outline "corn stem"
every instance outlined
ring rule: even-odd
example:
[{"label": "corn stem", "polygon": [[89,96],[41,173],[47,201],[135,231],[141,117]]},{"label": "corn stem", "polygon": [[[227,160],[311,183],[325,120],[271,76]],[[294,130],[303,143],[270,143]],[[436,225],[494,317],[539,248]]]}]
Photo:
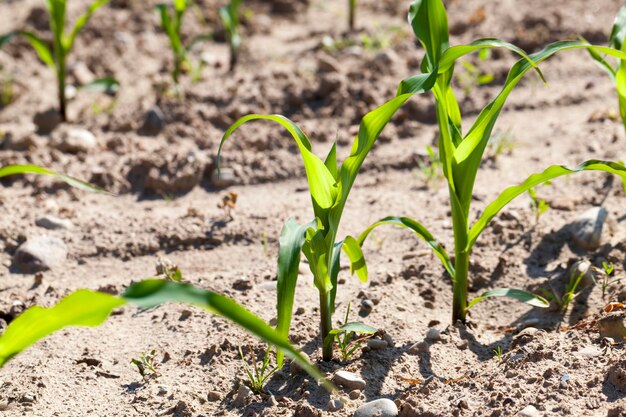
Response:
[{"label": "corn stem", "polygon": [[327,337],[332,329],[332,309],[330,292],[325,293],[320,291],[320,322],[321,324],[320,333],[322,344],[322,357],[325,362],[332,360],[333,352],[333,339],[327,338]]}]

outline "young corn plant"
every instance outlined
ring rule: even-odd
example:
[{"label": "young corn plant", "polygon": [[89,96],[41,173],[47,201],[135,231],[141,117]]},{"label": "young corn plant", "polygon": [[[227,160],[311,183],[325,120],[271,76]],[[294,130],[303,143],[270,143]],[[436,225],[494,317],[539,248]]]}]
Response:
[{"label": "young corn plant", "polygon": [[22,36],[27,40],[36,52],[41,61],[48,65],[55,74],[57,81],[57,88],[59,104],[59,111],[62,121],[67,121],[66,102],[66,61],[78,34],[92,16],[95,11],[109,2],[109,0],[96,0],[88,6],[87,11],[76,20],[72,29],[69,33],[65,33],[66,7],[67,0],[45,0],[49,14],[50,28],[53,38],[52,47],[45,41],[33,32],[23,30],[9,33],[0,37],[0,47],[16,36]]},{"label": "young corn plant", "polygon": [[230,51],[230,61],[229,68],[231,72],[235,69],[238,61],[238,53],[241,42],[240,29],[240,21],[239,17],[240,9],[243,0],[230,0],[228,4],[219,9],[219,16],[226,32],[226,36]]},{"label": "young corn plant", "polygon": [[88,290],[79,290],[70,294],[53,307],[45,308],[38,306],[31,307],[11,322],[0,337],[0,368],[22,351],[54,332],[70,326],[99,326],[109,317],[114,310],[128,304],[143,308],[151,308],[166,303],[183,303],[197,306],[228,319],[262,340],[276,347],[280,351],[292,358],[308,373],[323,384],[330,391],[334,391],[333,387],[300,351],[293,347],[285,336],[281,334],[258,317],[228,297],[184,283],[160,279],[148,279],[130,285],[121,297]]},{"label": "young corn plant", "polygon": [[[281,231],[278,262],[277,329],[282,336],[287,337],[290,329],[298,270],[302,252],[306,257],[313,276],[313,283],[319,292],[320,312],[320,340],[322,344],[322,356],[324,361],[331,361],[333,353],[333,338],[327,338],[332,329],[332,317],[337,289],[337,276],[340,269],[340,250],[345,251],[351,263],[351,270],[362,281],[367,281],[367,268],[360,246],[354,237],[349,236],[338,242],[337,235],[344,208],[361,165],[385,126],[411,94],[407,94],[392,100],[365,115],[361,122],[349,156],[340,166],[337,161],[336,144],[332,146],[324,161],[313,153],[309,139],[297,125],[284,116],[252,114],[239,119],[224,133],[218,152],[218,168],[223,145],[236,129],[245,123],[254,120],[268,120],[278,123],[290,133],[299,148],[306,172],[312,203],[314,218],[310,223],[300,224],[292,219],[288,220]],[[278,351],[277,362],[282,367],[283,354]]]},{"label": "young corn plant", "polygon": [[[621,59],[615,64],[609,63],[601,53],[594,49],[588,49],[591,56],[609,75],[615,84],[618,96],[618,100],[620,116],[626,131],[626,60]],[[608,44],[610,48],[613,48],[619,51],[626,52],[626,7],[622,7],[619,11],[615,18],[609,38]]]},{"label": "young corn plant", "polygon": [[175,84],[178,85],[182,73],[191,70],[191,65],[188,58],[188,52],[197,42],[210,39],[211,35],[199,35],[192,38],[188,44],[184,43],[182,38],[181,31],[184,16],[191,4],[191,0],[173,0],[173,9],[170,13],[170,7],[166,4],[158,4],[156,7],[160,16],[161,26],[168,37],[174,60],[174,68],[172,71],[172,78]]},{"label": "young corn plant", "polygon": [[370,337],[377,331],[377,329],[368,325],[358,322],[349,322],[350,304],[348,305],[344,321],[339,328],[331,330],[327,338],[336,341],[343,361],[347,361],[356,351],[364,340]]},{"label": "young corn plant", "polygon": [[[450,257],[446,251],[423,225],[412,219],[404,217],[387,217],[374,224],[364,231],[359,238],[360,245],[375,227],[385,224],[395,225],[407,228],[426,241],[441,261],[452,280],[453,292],[452,320],[465,322],[468,311],[477,303],[490,297],[507,296],[540,307],[548,307],[548,302],[543,298],[519,289],[504,288],[492,289],[468,302],[468,280],[470,256],[475,242],[493,218],[513,199],[534,187],[558,177],[582,171],[602,171],[626,177],[626,168],[618,163],[596,160],[586,161],[574,168],[559,165],[551,166],[541,173],[531,175],[523,183],[508,188],[483,210],[475,223],[470,224],[470,213],[475,179],[497,119],[511,91],[529,70],[534,69],[543,77],[536,65],[560,51],[582,48],[592,49],[622,59],[626,58],[626,53],[610,48],[591,45],[581,41],[563,41],[550,44],[540,51],[529,55],[514,45],[495,38],[481,39],[466,45],[450,46],[449,41],[447,14],[442,0],[414,0],[409,10],[409,20],[426,53],[421,65],[421,73],[401,82],[395,100],[428,90],[432,92],[435,99],[439,131],[439,150],[444,176],[448,184],[450,205],[454,237],[454,259]],[[512,66],[499,94],[482,110],[467,133],[462,135],[462,118],[460,109],[451,86],[456,61],[467,54],[487,48],[505,48],[519,54],[522,58]]]}]

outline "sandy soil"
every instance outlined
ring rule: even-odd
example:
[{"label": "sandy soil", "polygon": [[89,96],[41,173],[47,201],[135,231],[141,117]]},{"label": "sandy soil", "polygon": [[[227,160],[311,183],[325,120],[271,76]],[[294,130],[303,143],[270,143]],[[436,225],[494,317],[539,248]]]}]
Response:
[{"label": "sandy soil", "polygon": [[[399,80],[416,72],[422,55],[405,20],[405,2],[362,0],[356,33],[346,35],[344,2],[250,1],[240,68],[228,74],[225,43],[200,43],[191,56],[207,61],[200,80],[183,82],[184,97],[160,93],[169,82],[170,55],[151,3],[119,0],[100,10],[81,34],[72,57],[71,82],[84,77],[77,66],[94,76],[114,75],[123,84],[116,99],[80,90],[68,106],[72,125],[90,130],[97,138],[96,147],[75,151],[63,146],[63,126],[48,135],[35,133],[34,115],[56,106],[53,76],[23,42],[13,42],[0,52],[0,73],[3,85],[12,78],[13,101],[0,109],[1,164],[32,162],[87,179],[119,194],[115,197],[83,193],[45,177],[4,180],[0,202],[5,213],[0,220],[0,329],[31,304],[50,305],[74,289],[88,288],[120,293],[131,281],[153,275],[157,256],[165,256],[177,264],[191,283],[230,295],[269,321],[274,317],[276,258],[280,227],[289,216],[307,222],[312,216],[303,170],[294,143],[274,125],[258,123],[242,128],[225,148],[226,181],[215,178],[215,155],[222,132],[238,117],[252,112],[285,114],[303,126],[321,156],[337,136],[340,156],[346,156],[361,115],[392,97]],[[351,416],[359,405],[378,398],[394,399],[402,416],[514,416],[532,404],[540,416],[626,416],[626,365],[623,345],[606,342],[594,327],[579,324],[598,316],[607,303],[626,299],[624,283],[617,281],[603,295],[599,285],[590,284],[565,315],[506,300],[486,301],[471,311],[470,326],[450,326],[451,287],[440,264],[427,248],[406,231],[381,228],[365,246],[371,277],[367,285],[341,271],[336,320],[342,320],[347,304],[353,305],[353,317],[385,331],[395,340],[393,348],[360,351],[349,361],[319,365],[330,376],[341,368],[361,375],[367,382],[364,392],[341,392],[349,400],[341,410],[329,411],[329,395],[308,378],[286,368],[273,375],[265,394],[234,401],[245,375],[238,348],[261,355],[264,346],[225,321],[183,306],[166,306],[146,311],[124,308],[99,329],[65,329],[24,353],[0,371],[0,416],[292,416]],[[552,207],[536,222],[527,196],[520,197],[496,219],[477,244],[472,261],[472,295],[490,288],[510,286],[533,290],[564,287],[571,264],[585,258],[596,266],[613,261],[616,277],[625,274],[624,193],[619,182],[595,172],[559,180],[537,191]],[[477,180],[474,208],[476,214],[503,189],[554,163],[573,165],[588,159],[625,160],[623,126],[609,116],[617,110],[612,82],[583,52],[565,52],[542,65],[548,86],[531,74],[512,95],[495,129],[514,146],[486,160]],[[436,140],[433,100],[429,95],[413,98],[388,126],[366,162],[346,208],[341,234],[355,234],[385,215],[407,215],[419,219],[450,249],[453,243],[446,188],[441,181],[427,179],[417,165],[426,146]],[[551,41],[581,36],[603,45],[620,1],[492,1],[448,1],[453,44],[495,35],[532,51]],[[37,278],[13,268],[11,259],[20,243],[41,234],[61,238],[70,250],[66,261]],[[316,289],[305,266],[297,293],[293,342],[318,361]],[[493,84],[459,91],[461,107],[469,122],[499,89],[514,58],[507,53],[494,53],[493,60],[473,63],[496,76]],[[572,244],[570,225],[580,213],[596,205],[608,209],[609,223],[599,250],[585,251]],[[0,3],[0,32],[31,26],[47,34],[39,0],[17,0]],[[187,36],[215,27],[217,1],[198,1],[204,22],[188,14]],[[155,349],[159,375],[145,382],[130,364],[130,359]],[[73,228],[50,231],[36,225],[36,220],[50,214],[71,220]],[[158,105],[165,125],[158,133],[145,130],[146,114]],[[217,205],[228,190],[239,194],[232,221]],[[377,302],[372,312],[360,318],[358,306],[364,298]],[[328,37],[357,45],[328,52]],[[86,5],[73,0],[69,13],[74,18]],[[441,329],[440,340],[425,339],[430,327]]]}]

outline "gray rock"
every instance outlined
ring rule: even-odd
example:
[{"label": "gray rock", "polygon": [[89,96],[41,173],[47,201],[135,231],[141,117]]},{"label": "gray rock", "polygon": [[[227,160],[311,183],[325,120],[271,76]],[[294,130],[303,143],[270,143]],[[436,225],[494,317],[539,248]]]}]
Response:
[{"label": "gray rock", "polygon": [[338,399],[330,399],[327,405],[327,410],[332,412],[335,411],[341,410],[343,407],[343,403]]},{"label": "gray rock", "polygon": [[210,181],[212,186],[219,188],[225,188],[234,185],[238,183],[238,179],[235,174],[234,170],[229,168],[222,168],[220,171],[219,176],[216,168],[213,172]]},{"label": "gray rock", "polygon": [[354,417],[393,417],[397,416],[399,412],[397,407],[395,403],[388,399],[378,399],[364,404],[357,409],[354,414]]},{"label": "gray rock", "polygon": [[68,251],[67,247],[61,239],[54,237],[45,235],[29,239],[23,243],[16,251],[13,258],[12,266],[22,273],[34,273],[51,269],[59,266],[65,261]]},{"label": "gray rock", "polygon": [[165,126],[165,118],[163,113],[157,105],[148,110],[144,117],[144,122],[141,128],[141,133],[147,135],[155,135],[159,133]]},{"label": "gray rock", "polygon": [[361,311],[364,313],[369,314],[373,310],[374,306],[375,305],[373,301],[368,299],[363,299],[361,303]]},{"label": "gray rock", "polygon": [[79,85],[83,85],[88,84],[95,80],[95,77],[93,73],[87,66],[84,62],[80,61],[76,61],[72,66],[70,70],[71,75],[74,79]]},{"label": "gray rock", "polygon": [[60,134],[55,140],[55,147],[63,152],[75,154],[78,153],[85,153],[97,147],[97,140],[94,134],[85,129],[79,128],[69,128]]},{"label": "gray rock", "polygon": [[222,397],[220,392],[218,391],[210,391],[207,396],[208,400],[212,402],[216,402],[221,400]]},{"label": "gray rock", "polygon": [[388,347],[388,343],[384,340],[378,339],[369,339],[367,342],[367,347],[368,347],[372,350],[382,350],[387,348]]},{"label": "gray rock", "polygon": [[331,56],[323,54],[318,57],[318,70],[321,72],[341,72],[341,65],[336,59]]},{"label": "gray rock", "polygon": [[248,398],[251,396],[252,392],[248,386],[241,384],[239,387],[236,398],[235,397],[234,404],[237,408],[238,407],[244,406],[246,403]]},{"label": "gray rock", "polygon": [[38,133],[43,134],[47,134],[53,131],[62,121],[61,117],[57,109],[49,109],[42,112],[36,113],[33,119],[33,123],[37,126]]},{"label": "gray rock", "polygon": [[70,229],[74,227],[73,223],[68,219],[59,218],[55,216],[51,215],[46,215],[35,220],[35,224],[40,227],[50,230],[61,229]]},{"label": "gray rock", "polygon": [[579,215],[570,226],[572,230],[572,237],[576,245],[587,250],[595,250],[601,245],[603,228],[608,215],[607,210],[601,207],[593,207]]},{"label": "gray rock", "polygon": [[436,341],[441,340],[441,330],[435,327],[432,327],[427,330],[426,337],[426,339],[433,341]]},{"label": "gray rock", "polygon": [[359,376],[353,373],[344,370],[340,370],[334,375],[333,380],[337,384],[352,390],[364,390],[366,386],[366,382]]},{"label": "gray rock", "polygon": [[532,405],[528,405],[517,413],[517,416],[522,417],[541,417],[541,415],[539,411]]}]

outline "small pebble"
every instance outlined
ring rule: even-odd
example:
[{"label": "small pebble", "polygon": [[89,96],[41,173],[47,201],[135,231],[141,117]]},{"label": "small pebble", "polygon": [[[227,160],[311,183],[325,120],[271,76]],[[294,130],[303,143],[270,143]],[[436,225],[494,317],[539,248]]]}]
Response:
[{"label": "small pebble", "polygon": [[367,346],[372,350],[382,350],[387,348],[388,347],[388,343],[384,340],[378,339],[369,339],[367,343]]},{"label": "small pebble", "polygon": [[436,341],[441,340],[441,330],[435,327],[432,327],[427,330],[426,337],[426,339],[433,341]]},{"label": "small pebble", "polygon": [[337,384],[352,390],[364,390],[366,386],[366,382],[359,376],[353,373],[344,370],[340,370],[334,375],[333,380]]},{"label": "small pebble", "polygon": [[65,219],[61,218],[51,215],[46,215],[35,220],[35,224],[40,227],[50,230],[61,229],[72,229],[74,225],[69,219]]},{"label": "small pebble", "polygon": [[364,404],[357,409],[354,414],[354,417],[393,417],[397,416],[399,412],[397,407],[395,403],[389,399],[378,399]]},{"label": "small pebble", "polygon": [[532,405],[529,405],[525,407],[525,408],[518,412],[517,416],[522,417],[541,417],[541,415],[537,409]]},{"label": "small pebble", "polygon": [[207,396],[208,400],[212,402],[216,402],[221,400],[222,397],[220,392],[216,391],[210,391]]},{"label": "small pebble", "polygon": [[344,405],[343,404],[340,399],[330,399],[327,405],[327,410],[333,412],[333,411],[337,411],[343,408]]},{"label": "small pebble", "polygon": [[368,299],[364,299],[361,303],[361,311],[367,314],[371,313],[374,307],[374,303],[373,301]]}]

